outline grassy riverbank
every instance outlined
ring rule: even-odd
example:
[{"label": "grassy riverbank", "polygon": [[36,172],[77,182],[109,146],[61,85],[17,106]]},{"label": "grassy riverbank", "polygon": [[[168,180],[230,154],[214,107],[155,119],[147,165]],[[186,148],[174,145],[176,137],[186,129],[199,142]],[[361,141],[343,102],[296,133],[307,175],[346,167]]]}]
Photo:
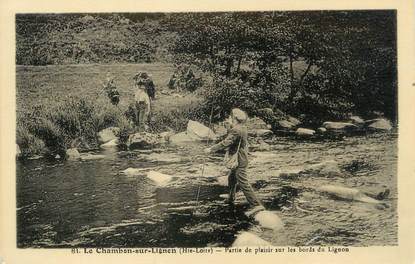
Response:
[{"label": "grassy riverbank", "polygon": [[[182,130],[186,125],[188,118],[201,119],[196,110],[200,104],[200,97],[192,94],[184,95],[165,95],[160,92],[168,89],[167,84],[173,70],[172,64],[123,64],[101,65],[90,64],[80,65],[32,66],[17,66],[16,70],[17,94],[17,141],[24,155],[40,154],[45,151],[56,153],[62,152],[66,148],[80,144],[91,147],[97,146],[96,133],[105,127],[114,126],[121,127],[127,134],[131,128],[129,122],[124,114],[133,100],[134,89],[132,77],[139,71],[146,71],[151,74],[158,92],[154,104],[153,119],[150,130],[159,132],[170,128],[177,131]],[[112,106],[106,96],[102,91],[102,84],[107,73],[111,73],[115,78],[121,97],[118,107]]]}]

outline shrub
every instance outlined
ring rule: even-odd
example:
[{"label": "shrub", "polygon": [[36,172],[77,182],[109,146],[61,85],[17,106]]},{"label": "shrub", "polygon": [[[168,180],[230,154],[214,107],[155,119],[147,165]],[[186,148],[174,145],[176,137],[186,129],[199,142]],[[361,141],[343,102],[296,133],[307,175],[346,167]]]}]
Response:
[{"label": "shrub", "polygon": [[203,94],[205,102],[203,109],[203,112],[208,115],[214,109],[214,120],[223,119],[229,114],[232,108],[237,107],[247,111],[247,114],[254,115],[259,105],[261,108],[270,107],[272,106],[269,101],[269,96],[259,87],[254,88],[247,82],[243,82],[239,79],[221,79],[219,78],[214,81],[212,86],[205,87]]},{"label": "shrub", "polygon": [[94,119],[96,115],[95,111],[95,107],[93,103],[84,99],[79,99],[75,97],[69,97],[63,103],[56,106],[50,109],[47,114],[47,115],[53,124],[57,125],[66,138],[67,144],[74,139],[81,137],[85,138],[88,141],[94,141],[97,128]]},{"label": "shrub", "polygon": [[205,122],[209,120],[209,115],[204,111],[204,107],[201,105],[202,101],[201,99],[194,96],[188,95],[184,100],[180,101],[176,101],[177,104],[172,105],[164,107],[154,111],[150,123],[150,130],[154,132],[160,132],[165,131],[169,129],[176,131],[182,131],[186,129],[189,119],[201,122]]},{"label": "shrub", "polygon": [[59,104],[48,107],[42,106],[35,106],[22,113],[18,113],[17,126],[17,141],[20,143],[21,151],[30,155],[39,153],[39,149],[43,141],[49,153],[64,155],[67,148],[71,146],[74,141],[84,141],[89,145],[95,146],[98,144],[96,133],[102,129],[111,126],[117,126],[121,128],[121,137],[129,132],[131,129],[126,118],[118,108],[109,104],[99,102],[94,102],[74,97],[68,97],[64,102]]},{"label": "shrub", "polygon": [[43,141],[32,134],[28,131],[28,129],[20,125],[18,125],[16,129],[16,142],[19,146],[21,151],[21,155],[22,157],[26,157],[31,155],[42,154],[45,150],[45,145]]}]

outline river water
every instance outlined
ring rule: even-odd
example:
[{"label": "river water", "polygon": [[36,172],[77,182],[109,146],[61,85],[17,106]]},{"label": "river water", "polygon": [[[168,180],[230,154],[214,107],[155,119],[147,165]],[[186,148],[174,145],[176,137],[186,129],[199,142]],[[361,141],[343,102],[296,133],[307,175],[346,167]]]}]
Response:
[{"label": "river water", "polygon": [[[182,146],[166,146],[150,151],[135,151],[105,150],[89,154],[105,155],[102,159],[79,161],[51,161],[40,159],[17,161],[17,245],[22,248],[41,247],[179,247],[230,246],[240,231],[249,231],[277,246],[296,245],[348,245],[359,246],[382,245],[397,245],[397,135],[392,133],[352,137],[337,141],[306,141],[284,138],[274,138],[271,151],[250,153],[249,175],[254,188],[269,210],[273,210],[284,221],[284,229],[276,232],[262,228],[243,215],[248,206],[242,194],[238,195],[235,207],[229,207],[220,196],[228,191],[223,183],[225,172],[221,166],[221,155],[206,157],[202,152],[204,145],[195,143]],[[338,199],[319,193],[314,189],[324,184],[339,185],[357,189],[374,194],[386,188],[390,188],[390,194],[382,206]],[[316,163],[334,159],[342,168],[342,176],[332,177],[311,174],[293,178],[280,177],[281,172],[297,171]],[[158,185],[145,176],[150,169],[174,176],[168,185]],[[121,172],[128,168],[140,169],[138,173],[130,174]]]}]

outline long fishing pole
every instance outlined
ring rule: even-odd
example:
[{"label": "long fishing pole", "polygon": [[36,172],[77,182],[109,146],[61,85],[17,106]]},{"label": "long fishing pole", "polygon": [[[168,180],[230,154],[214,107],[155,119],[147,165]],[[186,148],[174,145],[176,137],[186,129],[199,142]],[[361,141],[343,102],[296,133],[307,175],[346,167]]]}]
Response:
[{"label": "long fishing pole", "polygon": [[[210,136],[209,138],[210,132],[213,113],[213,106],[212,106],[210,115],[209,120],[209,126],[208,124],[209,129],[208,133],[208,137],[206,145],[209,146],[209,142]],[[204,156],[202,165],[202,169],[201,176],[200,175],[199,179],[203,177],[204,175],[205,164],[206,160],[206,156]],[[198,205],[199,201],[200,192],[201,188],[201,184],[199,184],[198,189],[196,200],[196,205]]]}]

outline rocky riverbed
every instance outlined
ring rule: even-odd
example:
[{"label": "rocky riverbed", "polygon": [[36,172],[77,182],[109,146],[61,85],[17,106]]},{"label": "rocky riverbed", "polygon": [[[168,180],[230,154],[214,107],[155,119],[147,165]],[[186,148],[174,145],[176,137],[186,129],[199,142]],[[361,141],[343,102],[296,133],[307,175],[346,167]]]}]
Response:
[{"label": "rocky riverbed", "polygon": [[[180,145],[165,144],[155,149],[124,151],[113,148],[106,148],[97,152],[81,153],[84,158],[72,160],[55,160],[33,159],[17,161],[17,242],[19,247],[116,247],[231,246],[241,232],[247,231],[275,246],[294,245],[347,245],[360,246],[397,244],[397,135],[392,133],[350,137],[340,140],[306,140],[274,137],[267,150],[250,152],[249,174],[252,183],[268,210],[276,212],[285,227],[275,231],[262,227],[244,214],[248,206],[242,194],[238,194],[236,206],[232,208],[224,203],[223,195],[226,191],[226,171],[221,167],[221,155],[207,157],[202,151],[205,143],[188,143]],[[340,197],[321,192],[319,186],[330,185],[352,188],[368,194],[375,194],[387,188],[391,193],[378,205]],[[146,175],[151,171],[172,176],[162,184]]]}]

